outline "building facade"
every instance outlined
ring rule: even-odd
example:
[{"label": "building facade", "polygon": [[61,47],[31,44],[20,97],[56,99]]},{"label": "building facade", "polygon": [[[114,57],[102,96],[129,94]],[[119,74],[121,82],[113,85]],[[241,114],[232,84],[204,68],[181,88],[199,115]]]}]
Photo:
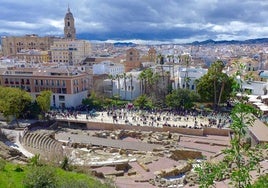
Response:
[{"label": "building facade", "polygon": [[51,55],[50,51],[31,50],[22,50],[21,52],[17,53],[16,58],[20,60],[26,61],[28,63],[36,63],[51,62]]},{"label": "building facade", "polygon": [[11,67],[4,69],[2,68],[0,72],[0,85],[6,87],[14,87],[23,89],[30,93],[34,99],[39,95],[41,91],[48,90],[53,92],[51,99],[51,107],[64,108],[75,107],[81,104],[83,99],[87,97],[92,87],[92,74],[85,72],[85,67],[78,67],[56,66],[51,67]]},{"label": "building facade", "polygon": [[116,75],[124,73],[124,65],[120,64],[117,64],[110,61],[102,61],[102,62],[97,64],[93,64],[93,74],[95,75],[108,74],[106,75],[116,76]]},{"label": "building facade", "polygon": [[134,69],[142,67],[141,66],[140,55],[138,50],[134,48],[131,48],[126,51],[126,60],[124,64],[125,64],[125,72],[129,72],[129,71]]},{"label": "building facade", "polygon": [[38,35],[32,34],[33,35],[17,36],[5,36],[1,37],[2,45],[2,49],[3,55],[7,57],[7,56],[16,57],[16,55],[24,50],[36,50],[45,51],[50,49],[50,47],[53,43],[53,41],[55,37],[48,36],[44,37],[39,37]]},{"label": "building facade", "polygon": [[196,80],[200,78],[207,73],[207,71],[209,70],[198,67],[199,68],[193,67],[179,67],[175,72],[174,84],[173,87],[174,89],[181,88],[187,88],[191,90],[196,90]]},{"label": "building facade", "polygon": [[156,64],[157,57],[157,53],[155,49],[154,48],[150,48],[148,52],[148,61],[151,62],[155,62]]},{"label": "building facade", "polygon": [[76,38],[76,34],[75,23],[73,15],[70,11],[70,10],[69,6],[68,9],[64,19],[64,38],[69,39],[74,39]]},{"label": "building facade", "polygon": [[140,75],[141,71],[132,71],[124,74],[120,74],[122,75],[116,79],[105,79],[103,82],[103,90],[105,95],[109,97],[118,96],[119,96],[120,99],[127,100],[133,100],[140,96],[141,94],[141,83],[139,79],[139,73]]},{"label": "building facade", "polygon": [[91,45],[89,41],[83,40],[79,40],[61,39],[57,39],[51,47],[51,59],[53,63],[64,63],[68,65],[76,65],[80,63],[82,63],[83,60],[91,54]]}]

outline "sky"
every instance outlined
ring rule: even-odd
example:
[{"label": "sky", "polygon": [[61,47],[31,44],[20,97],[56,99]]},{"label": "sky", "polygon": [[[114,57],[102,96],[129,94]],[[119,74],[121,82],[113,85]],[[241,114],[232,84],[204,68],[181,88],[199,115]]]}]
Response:
[{"label": "sky", "polygon": [[37,34],[40,36],[52,35],[63,36],[64,18],[69,5],[70,9],[74,16],[77,35],[80,38],[86,38],[90,40],[119,41],[130,41],[140,43],[147,41],[156,41],[180,43],[209,40],[243,40],[257,38],[268,38],[268,0],[22,0],[0,0],[0,35],[14,35]]}]

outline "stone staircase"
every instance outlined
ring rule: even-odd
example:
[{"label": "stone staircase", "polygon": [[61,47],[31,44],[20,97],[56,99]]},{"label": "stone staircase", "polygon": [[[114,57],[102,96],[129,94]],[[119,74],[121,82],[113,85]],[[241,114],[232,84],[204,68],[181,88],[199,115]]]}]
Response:
[{"label": "stone staircase", "polygon": [[62,160],[63,158],[63,148],[61,143],[56,140],[55,139],[54,134],[53,132],[43,131],[28,131],[22,136],[21,141],[21,143],[25,149],[34,154],[40,154],[40,157],[47,160]]}]

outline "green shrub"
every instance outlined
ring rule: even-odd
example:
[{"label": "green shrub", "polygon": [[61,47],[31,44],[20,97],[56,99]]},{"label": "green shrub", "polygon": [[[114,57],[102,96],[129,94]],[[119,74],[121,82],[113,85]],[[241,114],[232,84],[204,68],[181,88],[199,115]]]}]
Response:
[{"label": "green shrub", "polygon": [[70,170],[69,161],[68,157],[66,156],[65,156],[60,166],[63,170]]},{"label": "green shrub", "polygon": [[55,170],[53,167],[45,166],[33,166],[28,172],[23,180],[23,185],[27,188],[52,188],[57,187],[57,184]]},{"label": "green shrub", "polygon": [[89,185],[89,183],[85,180],[79,180],[74,179],[70,180],[66,180],[60,185],[58,186],[61,188],[90,188]]},{"label": "green shrub", "polygon": [[6,161],[5,160],[0,158],[0,171],[4,171],[6,165]]},{"label": "green shrub", "polygon": [[253,184],[252,188],[261,188],[268,187],[268,174],[265,175],[260,177],[259,177],[255,183]]},{"label": "green shrub", "polygon": [[23,172],[24,171],[22,167],[19,165],[17,165],[14,170],[16,172]]}]

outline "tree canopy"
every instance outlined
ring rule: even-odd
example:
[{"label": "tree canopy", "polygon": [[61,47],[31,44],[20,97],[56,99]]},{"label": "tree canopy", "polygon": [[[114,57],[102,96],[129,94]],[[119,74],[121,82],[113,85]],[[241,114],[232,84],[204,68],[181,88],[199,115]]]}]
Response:
[{"label": "tree canopy", "polygon": [[2,112],[5,117],[12,116],[13,116],[17,119],[21,116],[23,112],[25,107],[31,103],[32,99],[31,95],[25,91],[18,88],[2,87],[0,87],[0,112]]},{"label": "tree canopy", "polygon": [[221,103],[226,102],[229,98],[231,94],[232,90],[232,85],[234,81],[234,79],[223,72],[224,64],[222,61],[218,60],[212,64],[207,73],[203,76],[197,81],[197,91],[201,97],[204,102],[211,102],[214,104],[214,108],[215,107]]},{"label": "tree canopy", "polygon": [[134,101],[134,105],[140,108],[141,109],[151,109],[153,106],[152,100],[148,97],[146,95],[142,95],[140,96]]},{"label": "tree canopy", "polygon": [[89,97],[82,100],[82,104],[87,106],[88,110],[92,110],[93,109],[98,110],[102,108],[103,108],[104,104],[104,99],[98,96],[96,93],[92,91]]},{"label": "tree canopy", "polygon": [[176,90],[171,91],[173,92],[169,94],[166,97],[166,105],[174,109],[178,109],[182,108],[185,109],[189,109],[194,106],[193,102],[195,102],[199,100],[199,96],[193,91],[191,91],[187,89],[182,89],[180,88]]},{"label": "tree canopy", "polygon": [[49,111],[50,109],[50,100],[52,93],[51,91],[48,90],[40,92],[40,94],[36,99],[37,103],[40,108],[43,114],[44,113],[45,113]]}]

